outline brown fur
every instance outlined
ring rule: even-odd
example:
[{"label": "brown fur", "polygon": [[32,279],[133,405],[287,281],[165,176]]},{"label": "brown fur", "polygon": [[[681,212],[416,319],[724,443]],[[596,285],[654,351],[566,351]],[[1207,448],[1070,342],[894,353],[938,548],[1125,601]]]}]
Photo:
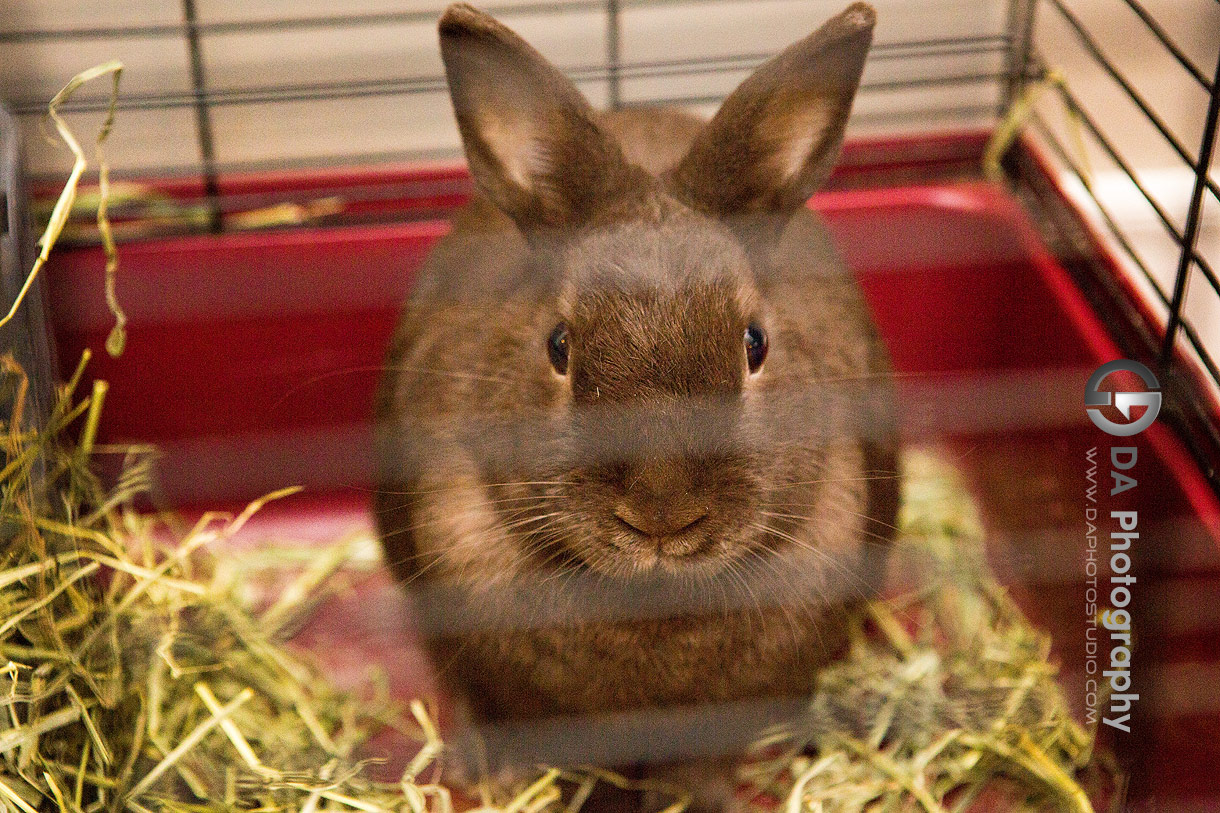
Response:
[{"label": "brown fur", "polygon": [[[494,727],[555,717],[617,714],[801,697],[844,644],[843,608],[877,588],[896,510],[895,440],[888,363],[855,283],[804,203],[834,164],[872,31],[872,9],[858,3],[757,71],[708,123],[672,110],[596,114],[568,81],[512,32],[470,6],[452,6],[441,21],[442,51],[471,170],[481,191],[423,267],[393,344],[378,406],[381,441],[378,515],[388,564],[413,589],[443,682],[469,705],[473,722]],[[757,375],[747,369],[742,334],[751,321],[766,328],[771,351]],[[501,739],[496,764],[529,763],[547,749],[518,733]],[[570,329],[570,368],[559,376],[547,361],[546,338],[560,320]],[[730,753],[756,732],[745,721],[702,754]],[[631,753],[619,761],[674,761],[674,754]]]}]

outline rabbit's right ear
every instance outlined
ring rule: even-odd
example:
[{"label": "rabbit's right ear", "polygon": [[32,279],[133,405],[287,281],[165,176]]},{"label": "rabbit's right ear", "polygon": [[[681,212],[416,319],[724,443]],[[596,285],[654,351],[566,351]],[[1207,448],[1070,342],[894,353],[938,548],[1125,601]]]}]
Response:
[{"label": "rabbit's right ear", "polygon": [[516,222],[528,238],[535,232],[579,226],[638,189],[640,179],[623,158],[620,148],[595,124],[592,109],[574,85],[525,41],[490,16],[466,4],[455,4],[447,9],[439,24],[441,50],[455,113],[472,175],[481,191]]}]

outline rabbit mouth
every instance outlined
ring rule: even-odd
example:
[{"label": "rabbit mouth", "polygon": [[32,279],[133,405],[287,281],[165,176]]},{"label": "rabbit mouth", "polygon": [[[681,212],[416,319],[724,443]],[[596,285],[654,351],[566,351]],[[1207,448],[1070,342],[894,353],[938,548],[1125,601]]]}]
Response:
[{"label": "rabbit mouth", "polygon": [[650,538],[643,541],[640,550],[632,554],[638,572],[650,572],[657,571],[677,574],[696,571],[705,572],[716,569],[715,565],[718,558],[709,546],[701,540],[668,537],[659,539]]},{"label": "rabbit mouth", "polygon": [[658,576],[693,577],[704,578],[715,575],[730,559],[724,540],[735,532],[708,511],[685,519],[674,520],[670,526],[660,527],[628,512],[611,512],[600,518],[596,531],[572,535],[565,544],[569,569],[579,562],[579,569],[616,579],[628,580]]},{"label": "rabbit mouth", "polygon": [[705,547],[694,551],[679,553],[665,552],[658,543],[653,548],[633,552],[623,557],[622,567],[617,570],[617,575],[625,581],[661,578],[697,578],[701,579],[714,576],[725,566],[724,557]]}]

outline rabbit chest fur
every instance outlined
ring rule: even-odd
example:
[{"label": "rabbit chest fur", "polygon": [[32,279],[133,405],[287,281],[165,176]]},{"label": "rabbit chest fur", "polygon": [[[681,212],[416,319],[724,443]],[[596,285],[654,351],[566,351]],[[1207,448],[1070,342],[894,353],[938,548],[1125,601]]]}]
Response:
[{"label": "rabbit chest fur", "polygon": [[453,6],[441,22],[442,49],[459,124],[478,192],[419,271],[388,358],[377,410],[379,441],[377,516],[388,565],[412,591],[441,682],[482,722],[798,697],[810,691],[819,667],[845,647],[845,608],[877,590],[896,511],[896,447],[888,362],[854,279],[841,264],[820,221],[802,205],[833,166],[871,35],[872,10],[857,4],[757,71],[709,122],[669,109],[595,114],[566,79],[507,28],[468,6]]}]

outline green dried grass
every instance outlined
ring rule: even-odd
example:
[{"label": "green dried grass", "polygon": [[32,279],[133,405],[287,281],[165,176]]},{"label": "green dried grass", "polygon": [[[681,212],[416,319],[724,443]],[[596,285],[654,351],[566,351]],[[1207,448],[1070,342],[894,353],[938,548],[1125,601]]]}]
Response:
[{"label": "green dried grass", "polygon": [[107,210],[109,198],[109,165],[105,158],[103,145],[113,129],[123,65],[120,61],[108,61],[76,74],[48,103],[47,116],[64,144],[74,157],[73,167],[63,188],[46,218],[47,222],[38,242],[40,250],[21,288],[16,294],[8,312],[0,318],[0,328],[13,319],[36,281],[54,246],[67,226],[75,205],[81,179],[88,168],[88,160],[77,138],[60,113],[60,108],[85,84],[104,77],[111,77],[112,87],[105,117],[95,138],[94,151],[98,166],[98,191],[96,195],[96,229],[106,259],[104,275],[105,300],[116,321],[106,341],[107,352],[116,357],[122,354],[126,339],[126,316],[119,304],[115,292],[115,281],[118,265],[117,251]]},{"label": "green dried grass", "polygon": [[[147,486],[148,450],[129,450],[126,471],[115,490],[106,492],[90,471],[81,446],[64,442],[68,434],[91,438],[97,393],[74,403],[77,371],[42,432],[23,428],[20,399],[5,438],[7,457],[0,514],[4,535],[0,582],[0,794],[7,809],[137,810],[289,809],[352,796],[360,809],[403,809],[403,802],[436,793],[422,785],[384,787],[361,779],[353,749],[388,724],[428,742],[432,732],[422,705],[399,711],[375,692],[364,697],[334,689],[317,668],[286,649],[277,634],[292,608],[280,602],[258,616],[242,600],[237,576],[222,577],[209,547],[225,544],[264,503],[296,491],[288,488],[253,503],[239,515],[209,514],[178,535],[164,519],[135,511],[131,501]],[[5,386],[16,396],[23,392],[25,381],[10,361]],[[305,600],[310,592],[306,583],[294,592]],[[315,581],[319,574],[308,569],[300,578]]]},{"label": "green dried grass", "polygon": [[[89,468],[104,386],[75,398],[85,362],[66,385],[43,431],[30,431],[22,420],[24,376],[11,360],[3,360],[3,393],[14,406],[14,420],[3,428],[6,453],[0,509],[4,553],[0,561],[0,806],[7,810],[138,811],[302,810],[450,811],[453,799],[436,774],[442,745],[422,702],[396,708],[375,680],[363,694],[340,690],[284,641],[346,565],[367,552],[359,540],[339,542],[300,568],[299,557],[214,555],[264,503],[293,493],[289,488],[255,502],[239,515],[207,514],[192,527],[135,510],[132,502],[148,484],[151,449],[101,449],[127,457],[117,487],[106,491]],[[988,788],[1002,787],[1012,809],[1092,810],[1077,778],[1090,764],[1092,738],[1070,716],[1047,659],[1049,640],[1031,627],[985,566],[978,517],[954,471],[933,455],[909,453],[898,567],[920,575],[916,592],[870,606],[856,621],[850,656],[823,672],[804,719],[765,735],[742,770],[744,794],[757,811],[783,806],[785,812],[875,810],[964,810]],[[483,805],[511,813],[560,808],[562,784],[571,808],[596,781],[622,781],[605,772],[541,770],[526,789],[483,787]],[[360,747],[388,725],[418,740],[422,746],[398,783],[373,782],[356,756]],[[251,605],[250,581],[282,581],[292,574],[278,600],[257,609]]]},{"label": "green dried grass", "polygon": [[892,567],[920,586],[911,593],[869,604],[855,622],[848,657],[818,675],[817,688],[803,720],[772,732],[758,744],[759,757],[745,772],[755,787],[785,800],[786,812],[877,810],[962,811],[983,798],[1000,809],[1093,811],[1081,780],[1102,791],[1115,771],[1107,758],[1093,760],[1093,735],[1073,719],[1049,661],[1051,639],[1032,625],[991,574],[985,560],[981,522],[958,473],[939,456],[911,450],[904,457],[904,489],[899,538]]}]

